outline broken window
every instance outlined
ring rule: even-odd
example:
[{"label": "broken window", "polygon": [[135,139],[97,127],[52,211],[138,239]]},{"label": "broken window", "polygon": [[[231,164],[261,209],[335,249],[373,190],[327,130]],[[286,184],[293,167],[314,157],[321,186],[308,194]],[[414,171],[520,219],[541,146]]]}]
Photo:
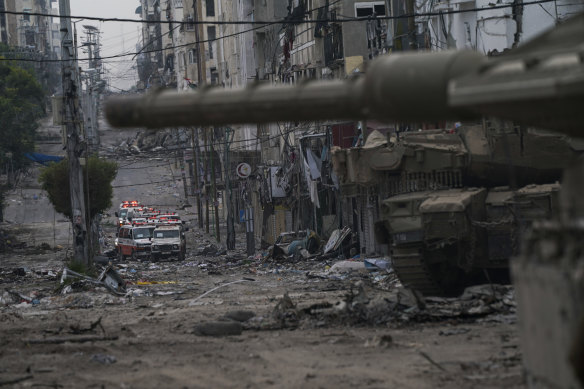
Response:
[{"label": "broken window", "polygon": [[194,31],[195,26],[193,16],[191,15],[187,15],[186,19],[184,20],[188,23],[184,24],[184,26],[186,31]]}]

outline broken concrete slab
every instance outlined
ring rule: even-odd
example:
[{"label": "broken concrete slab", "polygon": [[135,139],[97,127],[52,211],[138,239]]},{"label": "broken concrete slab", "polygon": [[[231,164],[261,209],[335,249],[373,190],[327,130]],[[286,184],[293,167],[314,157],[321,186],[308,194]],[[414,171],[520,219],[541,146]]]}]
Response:
[{"label": "broken concrete slab", "polygon": [[329,270],[329,272],[334,273],[341,273],[355,271],[365,271],[365,264],[361,261],[339,261],[334,264]]}]

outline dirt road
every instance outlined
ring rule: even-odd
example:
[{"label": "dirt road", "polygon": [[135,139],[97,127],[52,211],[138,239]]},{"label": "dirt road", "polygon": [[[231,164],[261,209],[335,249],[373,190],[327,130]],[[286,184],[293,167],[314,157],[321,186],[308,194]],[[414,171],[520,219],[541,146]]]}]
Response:
[{"label": "dirt road", "polygon": [[[281,262],[245,255],[242,233],[238,238],[237,249],[224,254],[214,253],[213,240],[194,227],[187,232],[188,250],[186,261],[113,263],[126,282],[127,294],[119,296],[88,282],[76,282],[66,287],[59,282],[66,250],[44,250],[30,247],[0,254],[0,387],[109,388],[261,388],[268,387],[301,388],[433,388],[438,387],[479,388],[524,387],[516,327],[514,292],[511,287],[489,285],[473,288],[457,299],[428,298],[421,301],[402,287],[391,272],[379,269],[344,272],[329,269],[337,260],[309,260],[297,262]],[[169,160],[124,160],[126,167],[139,167],[141,183],[153,183],[134,187],[137,178],[128,179],[120,169],[114,203],[131,194],[146,202],[179,206],[181,186],[159,185],[162,177],[176,174]],[[104,224],[107,240],[113,241],[113,223]],[[36,227],[50,236],[52,227],[39,223]],[[110,134],[104,140],[114,145],[119,139]],[[207,246],[208,255],[198,255]],[[193,216],[181,211],[187,219]]]}]

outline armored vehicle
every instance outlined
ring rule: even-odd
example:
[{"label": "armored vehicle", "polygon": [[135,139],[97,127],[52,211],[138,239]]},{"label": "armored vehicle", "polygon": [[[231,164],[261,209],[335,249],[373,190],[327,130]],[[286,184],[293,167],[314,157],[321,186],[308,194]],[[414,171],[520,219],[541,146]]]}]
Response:
[{"label": "armored vehicle", "polygon": [[389,245],[394,269],[404,285],[418,290],[425,294],[446,294],[459,292],[463,286],[483,281],[508,281],[509,258],[518,253],[521,234],[534,220],[545,219],[558,212],[558,194],[561,171],[584,150],[584,145],[565,136],[529,128],[509,127],[503,122],[494,124],[486,122],[481,125],[457,126],[456,131],[426,131],[402,133],[399,140],[372,133],[363,148],[333,149],[333,164],[342,186],[362,185],[377,188],[377,192],[386,199],[381,202],[380,219],[375,225],[376,241]]}]

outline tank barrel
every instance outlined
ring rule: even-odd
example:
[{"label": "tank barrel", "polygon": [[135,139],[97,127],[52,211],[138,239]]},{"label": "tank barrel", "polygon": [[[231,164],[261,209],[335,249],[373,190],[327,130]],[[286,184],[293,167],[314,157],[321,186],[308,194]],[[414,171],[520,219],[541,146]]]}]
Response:
[{"label": "tank barrel", "polygon": [[240,89],[227,89],[216,87],[206,87],[197,92],[185,93],[166,91],[156,91],[146,95],[109,98],[105,110],[108,121],[115,127],[141,127],[156,128],[193,125],[200,126],[274,122],[279,121],[309,121],[333,119],[424,120],[443,120],[475,116],[471,111],[464,108],[451,109],[448,104],[447,92],[449,80],[476,70],[486,60],[482,55],[469,51],[454,52],[405,54],[382,57],[372,63],[365,76],[352,78],[342,81],[313,81],[301,82],[293,86],[275,86],[259,83]]},{"label": "tank barrel", "polygon": [[152,128],[195,125],[204,126],[243,123],[265,123],[279,121],[300,121],[323,120],[330,118],[364,118],[364,111],[362,95],[364,80],[356,79],[348,82],[308,82],[295,86],[273,86],[259,83],[240,89],[227,89],[216,87],[205,87],[200,91],[189,93],[178,93],[174,91],[155,92],[149,95],[124,97],[110,99],[106,107],[106,115],[112,125],[120,127],[133,127],[142,126]]}]

